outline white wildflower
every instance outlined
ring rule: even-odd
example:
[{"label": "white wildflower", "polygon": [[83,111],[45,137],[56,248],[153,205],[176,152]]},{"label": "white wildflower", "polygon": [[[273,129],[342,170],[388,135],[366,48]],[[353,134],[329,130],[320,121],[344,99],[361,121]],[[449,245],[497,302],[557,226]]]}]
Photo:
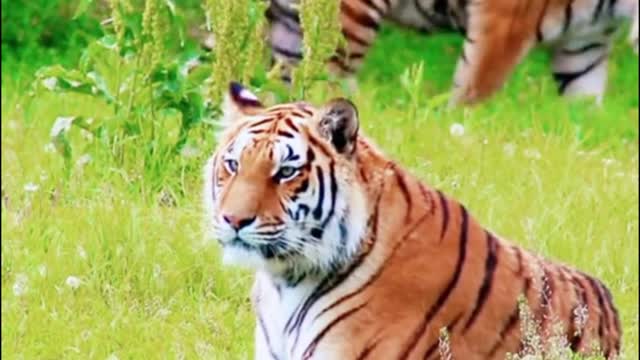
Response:
[{"label": "white wildflower", "polygon": [[53,90],[57,87],[58,79],[55,77],[48,77],[42,81],[43,86],[49,90]]},{"label": "white wildflower", "polygon": [[42,277],[46,277],[47,273],[47,269],[46,265],[42,264],[38,266],[38,272]]},{"label": "white wildflower", "polygon": [[107,360],[119,360],[118,356],[114,353],[110,354],[106,359]]},{"label": "white wildflower", "polygon": [[74,276],[70,276],[66,279],[65,283],[67,286],[74,290],[76,290],[81,285],[81,281],[78,277]]},{"label": "white wildflower", "polygon": [[511,143],[508,143],[503,146],[503,150],[506,155],[510,157],[511,157],[515,154],[516,150],[516,148],[515,144]]},{"label": "white wildflower", "polygon": [[18,297],[22,296],[27,292],[28,288],[28,279],[27,275],[21,273],[16,275],[16,278],[12,288],[14,295]]},{"label": "white wildflower", "polygon": [[459,137],[464,135],[465,131],[465,129],[463,125],[459,123],[453,123],[450,127],[450,134],[453,136]]},{"label": "white wildflower", "polygon": [[84,248],[80,245],[79,246],[78,244],[77,249],[78,256],[84,260],[88,259],[87,258],[87,254]]},{"label": "white wildflower", "polygon": [[154,264],[153,269],[153,277],[156,278],[160,277],[162,273],[162,269],[160,265],[158,264]]},{"label": "white wildflower", "polygon": [[611,158],[606,158],[602,160],[602,163],[606,166],[610,166],[615,164],[616,162],[616,160]]},{"label": "white wildflower", "polygon": [[34,183],[30,182],[26,184],[25,184],[23,188],[25,192],[35,192],[39,189],[39,185],[38,185]]},{"label": "white wildflower", "polygon": [[157,312],[157,316],[161,318],[165,318],[169,316],[171,313],[171,311],[165,308],[160,308]]},{"label": "white wildflower", "polygon": [[77,166],[82,167],[90,162],[91,162],[92,158],[89,154],[83,154],[85,155],[80,156],[76,162]]},{"label": "white wildflower", "polygon": [[81,129],[81,136],[86,140],[89,142],[92,142],[94,138],[94,136],[92,132],[84,129]]},{"label": "white wildflower", "polygon": [[68,80],[68,82],[71,86],[75,88],[80,87],[78,86],[82,85],[82,83],[77,81],[72,80]]},{"label": "white wildflower", "polygon": [[537,160],[541,158],[541,154],[538,150],[533,148],[528,148],[530,149],[526,149],[524,153],[525,157],[532,159]]},{"label": "white wildflower", "polygon": [[72,116],[65,117],[61,116],[57,117],[51,129],[50,136],[52,137],[56,137],[62,133],[68,131],[76,117]]},{"label": "white wildflower", "polygon": [[449,337],[448,332],[446,326],[440,329],[438,341],[438,350],[440,357],[440,359],[445,360],[452,360],[452,356]]},{"label": "white wildflower", "polygon": [[56,150],[55,144],[51,143],[47,143],[44,147],[44,152],[47,153],[54,153]]},{"label": "white wildflower", "polygon": [[198,148],[194,146],[185,146],[181,151],[181,156],[185,157],[186,158],[192,158],[198,156],[199,152]]}]

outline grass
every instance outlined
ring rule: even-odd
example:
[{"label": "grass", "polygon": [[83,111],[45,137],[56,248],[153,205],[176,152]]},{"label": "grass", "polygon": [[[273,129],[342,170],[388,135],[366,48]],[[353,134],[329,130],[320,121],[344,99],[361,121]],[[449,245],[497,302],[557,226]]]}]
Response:
[{"label": "grass", "polygon": [[[5,81],[2,91],[2,357],[29,359],[181,358],[252,359],[253,318],[247,297],[252,274],[221,266],[216,246],[203,241],[200,205],[200,167],[213,146],[213,136],[199,143],[199,154],[179,159],[161,168],[144,166],[138,149],[130,148],[126,167],[117,166],[109,153],[88,144],[85,151],[93,156],[88,164],[77,163],[66,181],[60,155],[45,151],[51,126],[56,116],[90,115],[108,111],[105,105],[81,96],[48,95],[31,98],[24,87]],[[535,52],[520,66],[503,91],[479,107],[449,111],[434,105],[434,96],[448,90],[460,42],[457,36],[440,35],[427,38],[386,28],[359,76],[359,92],[353,97],[360,111],[364,129],[388,154],[430,184],[458,198],[486,226],[521,245],[601,277],[611,288],[624,325],[624,358],[637,358],[638,350],[638,60],[622,42],[616,47],[610,67],[611,82],[602,109],[586,101],[567,102],[556,95],[544,52]],[[422,61],[425,72],[412,71],[413,85],[401,81],[402,73]],[[465,128],[462,136],[451,135],[450,127],[458,122]],[[171,193],[176,206],[168,206],[158,198]],[[162,192],[151,186],[160,180],[165,185]]]}]

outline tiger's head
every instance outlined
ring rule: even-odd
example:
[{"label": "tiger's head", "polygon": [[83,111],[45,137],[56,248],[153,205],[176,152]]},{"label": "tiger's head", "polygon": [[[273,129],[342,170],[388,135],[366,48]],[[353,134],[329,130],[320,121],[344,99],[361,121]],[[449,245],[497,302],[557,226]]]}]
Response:
[{"label": "tiger's head", "polygon": [[301,102],[264,107],[255,95],[237,83],[231,84],[223,106],[222,129],[216,149],[206,165],[204,197],[208,227],[212,236],[222,245],[224,262],[239,264],[267,271],[275,275],[298,276],[313,271],[329,271],[349,260],[358,251],[366,225],[365,195],[356,177],[355,153],[359,127],[357,111],[353,104],[345,99],[335,99],[320,108]]}]

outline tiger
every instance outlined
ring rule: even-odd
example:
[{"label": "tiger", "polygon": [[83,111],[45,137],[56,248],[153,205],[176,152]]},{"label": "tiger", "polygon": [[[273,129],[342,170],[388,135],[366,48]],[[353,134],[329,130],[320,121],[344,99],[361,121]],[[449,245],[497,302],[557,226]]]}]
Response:
[{"label": "tiger", "polygon": [[[340,4],[340,21],[346,45],[338,49],[328,62],[329,72],[355,80],[353,76],[361,66],[367,52],[373,44],[383,19],[425,33],[460,32],[465,38],[454,75],[451,104],[473,104],[488,98],[502,87],[512,71],[528,52],[539,44],[549,49],[552,55],[551,67],[559,93],[568,97],[583,96],[594,97],[600,105],[606,88],[607,64],[614,34],[627,18],[634,20],[629,39],[638,53],[638,0],[483,0],[479,1],[459,0],[338,0]],[[271,0],[266,14],[269,24],[268,39],[274,62],[284,64],[283,81],[291,82],[291,68],[302,59],[302,30],[297,8],[298,0]]]},{"label": "tiger", "polygon": [[248,267],[256,272],[250,297],[255,318],[255,360],[359,359],[436,359],[440,328],[448,332],[451,355],[457,359],[504,359],[506,354],[520,352],[523,342],[521,311],[526,303],[542,335],[559,326],[571,351],[588,355],[598,350],[609,360],[620,354],[622,334],[620,319],[609,289],[598,279],[565,264],[548,260],[514,244],[480,225],[466,207],[437,189],[429,187],[391,159],[359,131],[358,110],[350,100],[339,97],[319,107],[303,101],[264,106],[256,95],[235,81],[226,92],[216,148],[204,167],[203,206],[208,236],[220,244],[223,264]]}]

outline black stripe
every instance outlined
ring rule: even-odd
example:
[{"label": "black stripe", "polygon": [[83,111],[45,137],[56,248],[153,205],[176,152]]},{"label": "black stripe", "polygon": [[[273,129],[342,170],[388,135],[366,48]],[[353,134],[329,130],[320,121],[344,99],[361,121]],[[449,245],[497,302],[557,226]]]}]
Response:
[{"label": "black stripe", "polygon": [[353,8],[348,1],[341,1],[341,8],[342,14],[348,17],[355,22],[363,26],[376,31],[379,30],[379,25],[377,20],[372,18],[367,14],[361,12]]},{"label": "black stripe", "polygon": [[565,14],[563,26],[563,33],[565,33],[568,31],[572,21],[573,14],[573,10],[572,8],[573,4],[573,0],[570,0],[566,6],[565,9]]},{"label": "black stripe", "polygon": [[553,75],[555,79],[559,84],[559,90],[561,94],[565,92],[570,83],[593,70],[596,67],[603,62],[606,57],[606,53],[596,59],[594,62],[589,65],[584,69],[580,71],[567,73],[554,73]]},{"label": "black stripe", "polygon": [[336,54],[340,56],[342,58],[346,58],[354,60],[358,60],[364,58],[365,53],[357,52],[348,52],[341,48],[336,49]]},{"label": "black stripe", "polygon": [[608,287],[604,285],[601,285],[605,293],[608,305],[613,313],[614,329],[618,334],[615,339],[614,349],[618,354],[620,351],[621,346],[620,341],[621,330],[622,331],[620,322],[619,313],[617,309],[614,304],[612,295]]},{"label": "black stripe", "polygon": [[441,207],[443,214],[442,213],[443,219],[441,229],[440,239],[442,240],[443,239],[448,227],[449,217],[449,212],[447,200],[441,191],[437,191],[440,201]]},{"label": "black stripe", "polygon": [[339,67],[342,71],[346,73],[350,73],[354,72],[354,69],[344,61],[344,59],[339,56],[335,55],[333,55],[329,60]]},{"label": "black stripe", "polygon": [[605,45],[606,44],[594,42],[596,43],[591,43],[578,48],[572,49],[565,48],[561,50],[562,53],[568,55],[580,55],[584,53],[595,49],[599,49],[605,47]]},{"label": "black stripe", "polygon": [[357,34],[353,32],[349,29],[345,27],[344,29],[343,27],[343,33],[346,39],[351,41],[364,47],[367,47],[371,45],[367,40],[361,37]]},{"label": "black stripe", "polygon": [[380,203],[384,189],[386,185],[383,181],[380,190],[380,194],[376,202],[372,216],[368,221],[372,234],[373,244],[370,250],[361,254],[344,272],[340,272],[336,274],[331,274],[325,277],[306,300],[297,307],[287,321],[285,325],[284,331],[290,334],[296,329],[298,329],[294,342],[293,347],[296,347],[300,332],[300,326],[309,310],[317,300],[337,287],[355,271],[365,260],[368,254],[372,251],[376,244],[377,228]]},{"label": "black stripe", "polygon": [[311,342],[302,355],[302,359],[305,360],[310,359],[313,355],[319,343],[334,326],[348,317],[365,307],[367,304],[366,302],[349,310],[337,317],[320,331],[316,336]]},{"label": "black stripe", "polygon": [[405,179],[400,169],[394,164],[393,168],[396,179],[400,188],[402,194],[407,204],[407,208],[405,217],[405,221],[408,221],[410,219],[412,207],[412,199]]},{"label": "black stripe", "polygon": [[[278,130],[277,133],[277,135],[289,138],[294,138],[294,135],[287,131],[283,130]],[[287,160],[291,160],[293,159],[293,155],[292,157],[287,159]]]},{"label": "black stripe", "polygon": [[[609,320],[608,313],[604,299],[604,296],[597,280],[590,276],[583,274],[589,284],[596,295],[596,299],[597,299],[601,316],[601,321],[604,320],[604,328],[609,329]],[[603,340],[603,334],[599,336],[601,336],[601,340]]]},{"label": "black stripe", "polygon": [[467,211],[463,205],[460,205],[462,219],[460,233],[458,258],[455,270],[449,282],[443,291],[439,296],[436,301],[431,307],[422,320],[418,328],[414,330],[408,345],[402,353],[399,359],[407,359],[418,343],[428,324],[442,307],[445,303],[458,282],[461,274],[466,257],[466,251],[468,236],[469,225],[468,222],[468,215]]},{"label": "black stripe", "polygon": [[359,360],[363,360],[367,358],[380,342],[380,338],[369,345],[366,346],[358,356],[356,359]]},{"label": "black stripe", "polygon": [[294,132],[300,132],[299,128],[296,126],[291,118],[287,117],[286,119],[285,117],[285,124],[291,128]]},{"label": "black stripe", "polygon": [[302,36],[302,34],[299,23],[280,13],[269,8],[265,14],[267,19],[272,23],[277,23],[284,26],[287,30],[299,36]]},{"label": "black stripe", "polygon": [[516,255],[517,265],[518,263],[518,268],[516,273],[518,276],[522,274],[524,270],[524,266],[523,261],[522,251],[519,247],[515,246],[513,246],[513,251],[514,251]]},{"label": "black stripe", "polygon": [[325,192],[324,179],[324,175],[321,166],[316,166],[317,177],[318,181],[318,201],[316,207],[313,212],[313,216],[315,220],[320,220],[322,216],[322,207],[324,202]]},{"label": "black stripe", "polygon": [[[516,301],[515,309],[512,312],[504,324],[504,325],[499,334],[499,339],[490,349],[488,357],[492,358],[500,347],[500,345],[504,345],[504,340],[505,336],[513,330],[517,324],[519,320],[520,306],[518,301]],[[522,294],[526,297],[531,284],[531,279],[526,277],[523,287]]]},{"label": "black stripe", "polygon": [[274,10],[287,17],[299,24],[300,22],[299,13],[298,15],[297,11],[291,9],[287,9],[280,4],[279,4],[278,0],[271,0],[270,3],[271,6]]},{"label": "black stripe", "polygon": [[[323,314],[350,299],[362,292],[377,279],[378,279],[384,269],[384,265],[379,267],[373,275],[361,286],[357,290],[345,295],[321,311],[315,318],[316,319],[323,315]],[[428,217],[428,213],[422,216],[419,220],[409,227],[409,230],[396,242],[387,258],[383,263],[384,264],[388,263],[388,260],[392,258],[397,250],[404,242]],[[372,226],[373,234],[375,239],[377,224],[379,203],[382,197],[379,197],[376,203],[374,212],[375,216]]]},{"label": "black stripe", "polygon": [[379,18],[382,18],[386,12],[386,10],[385,9],[381,9],[373,0],[363,0],[364,5],[368,6],[370,9],[374,10]]},{"label": "black stripe", "polygon": [[563,267],[561,270],[571,282],[570,286],[571,286],[574,292],[575,299],[577,303],[571,308],[571,312],[569,314],[567,334],[567,338],[569,341],[570,348],[573,352],[577,352],[581,344],[583,331],[586,324],[580,324],[583,328],[580,329],[576,328],[576,317],[581,309],[587,309],[588,304],[585,290],[582,286],[573,276],[569,270]]},{"label": "black stripe", "polygon": [[264,119],[251,124],[249,127],[250,128],[254,128],[259,126],[270,122],[275,121],[275,118],[270,117],[265,119]]},{"label": "black stripe", "polygon": [[594,12],[592,23],[594,24],[598,21],[600,16],[603,9],[605,0],[598,0],[598,3]]},{"label": "black stripe", "polygon": [[448,13],[449,8],[448,4],[448,0],[435,0],[435,2],[433,5],[433,7],[436,13],[439,14],[443,15]]},{"label": "black stripe", "polygon": [[495,272],[498,260],[498,244],[495,238],[490,232],[486,232],[487,246],[487,257],[485,263],[485,274],[483,282],[479,290],[475,306],[471,314],[464,327],[463,333],[467,331],[473,324],[477,317],[480,313],[490,293]]},{"label": "black stripe", "polygon": [[330,189],[331,203],[328,215],[323,222],[321,226],[324,229],[333,216],[335,211],[336,201],[338,189],[337,181],[335,175],[335,164],[331,161],[329,170],[330,180]]},{"label": "black stripe", "polygon": [[617,1],[618,0],[610,0],[609,5],[609,16],[613,17],[614,16],[615,8]]},{"label": "black stripe", "polygon": [[263,333],[268,350],[272,358],[276,360],[280,360],[273,349],[267,330],[266,326],[260,312],[258,310],[258,316],[259,324]]},{"label": "black stripe", "polygon": [[288,58],[292,58],[297,60],[301,60],[303,59],[303,55],[300,51],[296,50],[291,50],[284,48],[272,43],[271,45],[272,49],[272,50],[281,55]]},{"label": "black stripe", "polygon": [[[446,15],[446,11],[440,14],[431,12],[429,9],[424,8],[420,0],[414,0],[414,5],[422,17],[431,25],[438,27],[446,26],[446,22],[438,18],[438,15]],[[445,2],[445,6],[447,6],[446,3],[447,0],[435,0],[438,2]],[[442,4],[436,4],[434,5],[442,7]]]}]

